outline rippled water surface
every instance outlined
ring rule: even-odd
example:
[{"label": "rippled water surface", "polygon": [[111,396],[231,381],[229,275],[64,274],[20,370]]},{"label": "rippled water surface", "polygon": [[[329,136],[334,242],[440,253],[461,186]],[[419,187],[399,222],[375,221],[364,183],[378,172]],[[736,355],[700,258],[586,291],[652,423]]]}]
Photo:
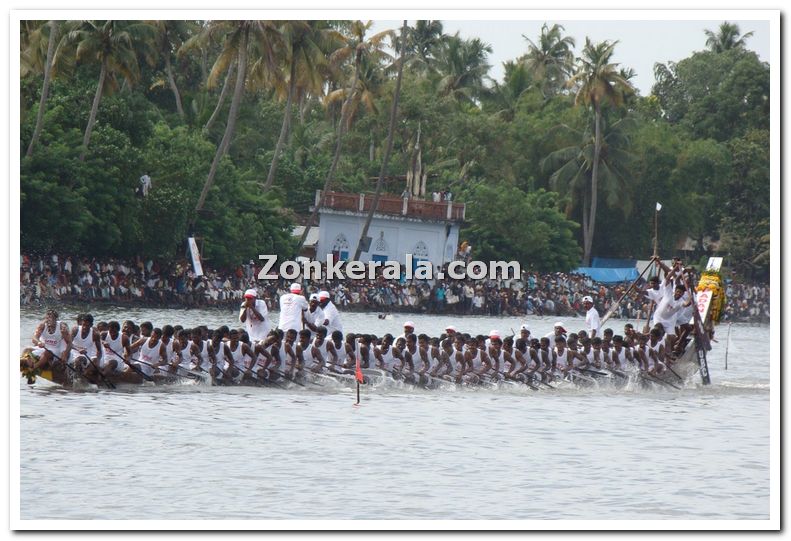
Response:
[{"label": "rippled water surface", "polygon": [[[20,381],[21,519],[722,519],[769,519],[769,328],[733,324],[728,349],[728,371],[724,370],[727,325],[719,326],[719,342],[708,356],[713,386],[692,385],[685,389],[635,390],[596,389],[551,391],[465,389],[428,391],[392,387],[363,389],[362,404],[355,408],[353,389],[328,384],[320,388],[230,388],[188,384],[153,388],[69,391],[41,380],[32,386]],[[234,313],[198,310],[103,309],[93,311],[97,320],[121,319],[187,326],[233,324]],[[449,321],[462,331],[476,333],[517,328],[521,320],[480,317],[415,316],[417,331],[438,334]],[[403,319],[381,320],[373,314],[343,314],[347,332],[398,333]],[[22,343],[26,345],[42,313],[22,310]],[[549,332],[555,319],[528,318],[533,334]],[[584,319],[566,319],[568,329],[584,328]],[[619,333],[624,321],[609,322]],[[75,310],[64,310],[63,318],[73,318]]]}]

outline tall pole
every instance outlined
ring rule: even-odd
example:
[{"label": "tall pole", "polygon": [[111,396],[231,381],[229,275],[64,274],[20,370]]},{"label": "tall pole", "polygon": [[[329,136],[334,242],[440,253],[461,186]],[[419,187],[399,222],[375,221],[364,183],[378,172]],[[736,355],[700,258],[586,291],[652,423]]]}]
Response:
[{"label": "tall pole", "polygon": [[653,255],[656,256],[658,255],[658,215],[661,208],[661,204],[657,202],[655,213],[655,231],[653,241]]}]

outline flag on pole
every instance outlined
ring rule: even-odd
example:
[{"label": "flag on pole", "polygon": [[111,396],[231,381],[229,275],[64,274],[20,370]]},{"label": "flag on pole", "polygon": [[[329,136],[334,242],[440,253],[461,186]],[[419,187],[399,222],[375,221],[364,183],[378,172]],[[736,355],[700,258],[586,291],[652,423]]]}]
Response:
[{"label": "flag on pole", "polygon": [[657,202],[656,205],[656,210],[657,212],[661,210],[662,206],[661,203]]},{"label": "flag on pole", "polygon": [[362,383],[363,381],[363,375],[361,371],[360,362],[360,358],[358,354],[356,358],[355,372],[355,376],[358,383]]},{"label": "flag on pole", "polygon": [[188,244],[190,252],[194,270],[196,276],[203,276],[202,263],[201,265],[200,254],[194,237],[188,237]]}]

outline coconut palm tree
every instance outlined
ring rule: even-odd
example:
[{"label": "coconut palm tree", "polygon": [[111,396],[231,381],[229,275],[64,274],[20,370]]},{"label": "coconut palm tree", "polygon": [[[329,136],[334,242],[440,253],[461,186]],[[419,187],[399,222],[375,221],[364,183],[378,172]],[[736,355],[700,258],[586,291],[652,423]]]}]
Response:
[{"label": "coconut palm tree", "polygon": [[726,22],[721,23],[717,32],[706,29],[704,32],[707,37],[706,45],[713,53],[720,53],[728,50],[745,47],[747,39],[753,36],[754,32],[751,31],[740,36],[740,29],[738,24]]},{"label": "coconut palm tree", "polygon": [[298,87],[314,93],[319,94],[329,74],[328,56],[335,40],[340,41],[341,35],[330,27],[326,21],[284,21],[279,28],[285,47],[281,58],[284,64],[288,66],[289,74],[286,87],[279,86],[280,94],[285,93],[286,104],[280,133],[263,190],[268,192],[274,181],[278,163],[289,129],[293,103]]},{"label": "coconut palm tree", "polygon": [[536,88],[532,75],[523,62],[507,61],[503,63],[505,73],[502,84],[494,80],[492,89],[486,94],[485,107],[489,110],[493,110],[496,116],[507,121],[513,120],[519,100],[523,95],[532,89]]},{"label": "coconut palm tree", "polygon": [[[179,90],[176,82],[171,63],[171,57],[190,36],[190,28],[187,21],[152,20],[147,22],[155,29],[156,46],[158,55],[164,60],[165,74],[172,93],[173,93],[178,114],[182,120],[186,119]],[[156,82],[153,86],[157,86]]]},{"label": "coconut palm tree", "polygon": [[398,61],[397,74],[390,117],[386,147],[379,175],[373,200],[362,231],[358,241],[353,260],[358,260],[362,251],[364,239],[367,237],[368,231],[375,211],[378,205],[390,156],[393,146],[393,140],[400,96],[402,78],[406,52],[408,25],[404,19],[401,31],[400,40],[401,49]]},{"label": "coconut palm tree", "polygon": [[[79,157],[80,161],[84,161],[89,145],[101,99],[105,92],[117,88],[119,75],[129,87],[139,79],[140,73],[138,62],[138,54],[151,59],[151,52],[148,46],[153,37],[153,28],[146,23],[137,21],[108,21],[77,21],[72,24],[72,28],[64,37],[65,43],[76,46],[76,61],[82,62],[96,63],[100,65],[99,78],[83,140],[82,148]],[[56,51],[54,62],[58,61]]]},{"label": "coconut palm tree", "polygon": [[282,45],[281,37],[275,25],[270,21],[234,20],[236,21],[214,21],[210,24],[212,32],[225,32],[225,37],[222,49],[212,68],[208,79],[209,85],[213,84],[221,74],[227,71],[232,63],[236,63],[236,78],[225,130],[214,157],[206,180],[194,210],[194,214],[190,226],[194,225],[198,214],[202,209],[209,191],[213,183],[221,159],[227,152],[235,129],[238,112],[243,96],[248,73],[248,62],[251,51],[255,54],[254,61],[259,78],[268,73],[272,74],[277,73],[276,52]]},{"label": "coconut palm tree", "polygon": [[[542,170],[552,172],[549,178],[552,190],[566,197],[566,217],[571,218],[575,209],[581,204],[584,224],[589,221],[589,204],[591,196],[590,192],[595,146],[595,127],[588,121],[583,129],[579,130],[563,124],[557,130],[564,132],[568,139],[578,142],[556,150],[541,161]],[[607,205],[612,208],[620,208],[627,217],[632,209],[631,187],[627,181],[629,168],[634,159],[628,150],[631,145],[630,131],[634,126],[634,119],[628,115],[610,124],[604,122],[599,171],[600,183]]]},{"label": "coconut palm tree", "polygon": [[583,104],[593,110],[595,136],[590,181],[590,203],[587,220],[583,219],[583,265],[588,266],[590,262],[591,250],[595,227],[598,199],[599,170],[602,144],[602,108],[607,105],[618,106],[624,102],[625,97],[634,93],[634,87],[622,77],[617,64],[610,62],[617,42],[605,41],[595,44],[586,37],[586,43],[579,61],[579,66],[575,74],[569,79],[567,86],[576,88],[575,105]]},{"label": "coconut palm tree", "polygon": [[458,102],[474,103],[485,92],[484,81],[491,66],[486,62],[488,54],[492,52],[491,46],[476,38],[469,40],[461,38],[458,32],[442,42],[437,54],[436,68],[439,75],[438,90],[440,95],[453,97]]},{"label": "coconut palm tree", "polygon": [[[49,95],[49,89],[54,70],[53,66],[56,48],[60,35],[60,22],[53,20],[46,23],[28,27],[23,44],[23,48],[21,52],[21,67],[22,77],[31,72],[43,72],[43,81],[35,127],[25,155],[31,156],[40,136],[43,126],[44,113]],[[41,54],[44,43],[46,46],[46,55]],[[33,21],[25,21],[25,23],[33,23]]]},{"label": "coconut palm tree", "polygon": [[443,28],[441,21],[435,20],[419,20],[415,22],[415,26],[410,28],[408,39],[408,46],[410,53],[410,57],[409,66],[413,68],[419,73],[426,74],[432,72],[435,59],[435,52],[444,39]]},{"label": "coconut palm tree", "polygon": [[354,70],[351,84],[348,89],[339,90],[327,96],[325,102],[331,103],[345,93],[337,130],[335,153],[322,190],[319,202],[315,206],[301,236],[297,251],[301,250],[320,208],[323,204],[326,193],[330,190],[341,154],[343,139],[346,131],[350,126],[356,106],[351,106],[355,101],[355,96],[362,96],[357,102],[364,101],[369,108],[374,109],[373,97],[368,91],[364,97],[358,86],[363,60],[368,59],[370,63],[375,63],[389,57],[382,49],[384,38],[394,36],[391,30],[380,32],[366,39],[364,34],[372,26],[373,22],[354,21],[351,25],[348,35],[345,39],[344,45],[333,53],[333,61],[338,62],[353,57]]},{"label": "coconut palm tree", "polygon": [[562,33],[564,29],[563,25],[554,24],[550,28],[544,22],[537,44],[523,34],[523,38],[529,43],[528,51],[522,58],[526,66],[533,74],[536,79],[542,81],[541,88],[544,97],[549,97],[558,93],[564,86],[573,69],[574,60],[573,49],[576,41],[570,36],[563,37]]}]

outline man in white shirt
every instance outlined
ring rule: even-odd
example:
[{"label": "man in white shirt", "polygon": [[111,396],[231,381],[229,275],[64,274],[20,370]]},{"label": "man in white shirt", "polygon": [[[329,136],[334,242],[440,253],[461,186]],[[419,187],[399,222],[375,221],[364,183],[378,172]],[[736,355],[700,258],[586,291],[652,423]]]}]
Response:
[{"label": "man in white shirt", "polygon": [[550,339],[550,344],[554,344],[554,339],[558,337],[565,337],[567,332],[564,327],[564,323],[558,320],[554,325],[553,330],[545,335],[546,338]]},{"label": "man in white shirt", "polygon": [[304,320],[305,327],[309,329],[312,333],[316,332],[317,328],[323,325],[326,318],[322,309],[320,308],[318,294],[314,293],[309,296],[309,307],[308,311],[304,312]]},{"label": "man in white shirt", "polygon": [[592,339],[598,336],[601,336],[601,325],[599,313],[594,306],[593,300],[591,296],[585,296],[583,299],[583,305],[586,311],[586,324],[589,330],[589,337]]},{"label": "man in white shirt", "polygon": [[298,283],[292,283],[290,287],[290,293],[285,293],[279,298],[280,312],[280,318],[278,327],[285,333],[292,329],[299,333],[303,328],[303,314],[309,310],[308,302],[302,294],[302,286]]},{"label": "man in white shirt", "polygon": [[271,327],[268,317],[268,309],[265,301],[257,298],[257,291],[254,289],[247,289],[244,294],[244,301],[241,306],[239,319],[244,325],[251,341],[256,342],[263,340],[269,332]]},{"label": "man in white shirt", "polygon": [[325,291],[320,291],[318,295],[320,307],[324,313],[325,318],[324,325],[328,331],[328,336],[337,330],[343,333],[343,329],[339,313],[336,307],[331,301],[329,292]]}]

